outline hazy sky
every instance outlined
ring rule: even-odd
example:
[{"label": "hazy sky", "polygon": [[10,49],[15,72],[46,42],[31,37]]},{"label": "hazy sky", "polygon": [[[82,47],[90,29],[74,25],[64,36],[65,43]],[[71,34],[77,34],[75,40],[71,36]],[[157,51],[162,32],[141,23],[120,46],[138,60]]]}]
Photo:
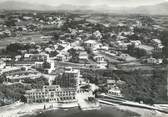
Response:
[{"label": "hazy sky", "polygon": [[168,0],[0,0],[1,1],[17,1],[28,2],[35,3],[44,4],[56,6],[62,4],[66,4],[81,5],[103,5],[118,6],[127,6],[131,7],[143,5],[150,5],[160,3],[166,1],[168,1]]}]

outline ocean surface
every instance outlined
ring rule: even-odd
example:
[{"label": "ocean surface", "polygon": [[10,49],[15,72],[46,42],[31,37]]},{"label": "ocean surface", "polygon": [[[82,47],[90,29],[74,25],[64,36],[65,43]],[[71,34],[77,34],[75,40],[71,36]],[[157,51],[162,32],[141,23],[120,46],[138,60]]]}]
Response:
[{"label": "ocean surface", "polygon": [[135,117],[135,114],[128,112],[123,111],[113,108],[115,107],[109,106],[104,106],[99,110],[95,110],[85,111],[81,111],[81,110],[77,108],[73,108],[66,110],[56,110],[48,111],[37,115],[29,116],[32,117],[133,117],[133,116]]}]

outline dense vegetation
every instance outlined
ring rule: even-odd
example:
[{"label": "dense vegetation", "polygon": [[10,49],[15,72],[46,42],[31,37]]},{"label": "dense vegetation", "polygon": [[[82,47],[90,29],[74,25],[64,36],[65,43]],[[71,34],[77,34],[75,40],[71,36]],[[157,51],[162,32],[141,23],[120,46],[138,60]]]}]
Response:
[{"label": "dense vegetation", "polygon": [[[152,104],[155,103],[167,103],[167,92],[166,88],[167,84],[166,70],[158,68],[156,68],[153,70],[146,71],[142,70],[126,71],[121,70],[117,71],[105,70],[95,70],[97,71],[91,70],[83,70],[82,73],[83,76],[90,80],[91,83],[95,83],[98,85],[107,84],[106,83],[107,79],[120,80],[125,82],[125,84],[119,85],[121,91],[125,98],[129,99],[130,100],[139,101],[141,100],[145,102],[146,103]],[[106,89],[106,85],[104,85],[104,88],[102,89]]]},{"label": "dense vegetation", "polygon": [[129,45],[128,48],[127,53],[132,56],[135,57],[140,58],[147,55],[147,52],[144,50],[139,48],[135,48],[134,45]]},{"label": "dense vegetation", "polygon": [[164,31],[160,34],[160,38],[162,42],[162,43],[164,46],[163,50],[162,55],[164,58],[168,58],[168,31]]},{"label": "dense vegetation", "polygon": [[21,99],[21,97],[25,94],[25,90],[29,89],[32,87],[25,86],[21,84],[6,85],[0,84],[0,105],[2,105],[9,104]]},{"label": "dense vegetation", "polygon": [[158,103],[167,103],[167,95],[166,85],[167,87],[166,71],[164,70],[156,69],[152,71],[149,71],[138,70],[127,72],[121,71],[117,71],[116,73],[121,79],[122,80],[126,82],[126,84],[120,87],[122,91],[122,92],[126,98],[136,101],[138,101],[142,100],[146,103],[148,103],[152,104],[153,102]]},{"label": "dense vegetation", "polygon": [[77,51],[78,50],[76,50],[72,48],[73,49],[68,50],[69,53],[71,57],[72,55],[72,57],[69,61],[73,63],[79,63],[79,55]]},{"label": "dense vegetation", "polygon": [[35,79],[28,79],[28,78],[24,80],[25,81],[23,82],[27,84],[21,84],[20,83],[9,85],[5,85],[1,83],[0,84],[0,106],[3,105],[9,104],[19,100],[23,101],[25,100],[24,95],[26,90],[29,90],[35,88],[42,88],[44,84],[45,85],[48,85],[48,80],[46,78],[42,77]]}]

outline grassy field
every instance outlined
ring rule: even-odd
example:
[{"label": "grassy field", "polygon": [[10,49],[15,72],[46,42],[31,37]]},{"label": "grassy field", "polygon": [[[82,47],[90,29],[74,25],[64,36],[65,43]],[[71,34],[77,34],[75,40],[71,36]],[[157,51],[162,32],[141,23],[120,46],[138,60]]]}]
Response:
[{"label": "grassy field", "polygon": [[41,39],[41,36],[44,36],[40,34],[36,34],[32,35],[25,35],[18,37],[10,37],[0,40],[0,49],[7,48],[5,47],[11,43],[17,43],[15,42],[20,43],[24,43],[22,44],[27,43],[33,43],[31,42],[40,43],[46,43],[52,39],[48,38],[50,39]]}]

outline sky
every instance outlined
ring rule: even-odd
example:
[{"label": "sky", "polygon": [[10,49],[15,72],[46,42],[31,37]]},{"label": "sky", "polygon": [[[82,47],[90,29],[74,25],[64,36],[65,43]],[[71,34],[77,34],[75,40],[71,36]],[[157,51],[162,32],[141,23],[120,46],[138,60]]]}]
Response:
[{"label": "sky", "polygon": [[26,2],[35,3],[48,5],[57,6],[63,4],[81,5],[90,5],[94,6],[99,5],[105,5],[117,7],[120,6],[131,7],[135,7],[145,5],[151,5],[161,3],[167,1],[168,3],[168,0],[0,0],[0,1],[4,2],[2,1],[17,1]]}]

